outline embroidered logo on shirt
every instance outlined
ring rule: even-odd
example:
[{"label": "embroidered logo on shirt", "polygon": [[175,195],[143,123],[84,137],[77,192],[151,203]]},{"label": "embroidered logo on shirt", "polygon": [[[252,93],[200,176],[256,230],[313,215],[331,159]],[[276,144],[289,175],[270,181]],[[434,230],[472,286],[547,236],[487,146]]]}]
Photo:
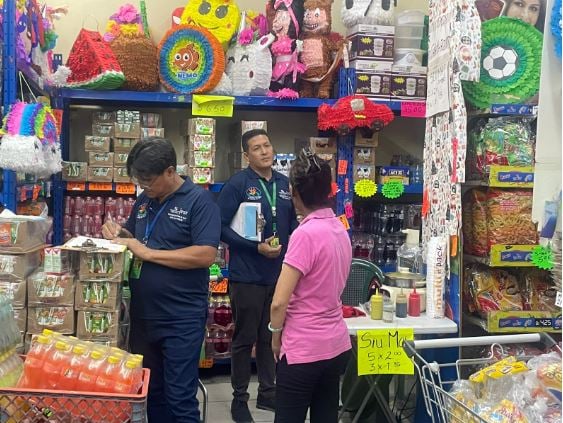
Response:
[{"label": "embroidered logo on shirt", "polygon": [[188,211],[185,210],[176,206],[169,210],[168,215],[171,220],[174,220],[179,222],[183,222],[187,220],[188,216]]},{"label": "embroidered logo on shirt", "polygon": [[143,203],[145,204],[140,205],[138,209],[136,218],[139,220],[146,218],[147,214],[147,203]]},{"label": "embroidered logo on shirt", "polygon": [[246,191],[246,195],[248,200],[255,201],[260,200],[262,197],[261,191],[256,187],[248,187]]},{"label": "embroidered logo on shirt", "polygon": [[287,200],[291,200],[291,195],[289,191],[286,191],[282,189],[282,190],[279,191],[279,197],[282,199]]}]

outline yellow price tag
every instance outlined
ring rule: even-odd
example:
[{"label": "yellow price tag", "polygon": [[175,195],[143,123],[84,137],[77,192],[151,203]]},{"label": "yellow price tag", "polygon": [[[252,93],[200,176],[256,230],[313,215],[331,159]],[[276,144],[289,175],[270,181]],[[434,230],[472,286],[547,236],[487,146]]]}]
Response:
[{"label": "yellow price tag", "polygon": [[373,197],[377,192],[377,186],[374,181],[365,179],[363,179],[356,182],[354,186],[354,190],[356,194],[360,197],[365,198]]},{"label": "yellow price tag", "polygon": [[414,366],[412,360],[408,357],[403,349],[402,345],[405,340],[414,340],[414,332],[412,328],[410,329],[384,329],[362,330],[357,331],[358,363],[358,375],[379,374],[401,374],[414,375]]},{"label": "yellow price tag", "polygon": [[234,101],[234,97],[228,96],[198,95],[192,95],[192,115],[197,116],[231,117],[233,116]]}]

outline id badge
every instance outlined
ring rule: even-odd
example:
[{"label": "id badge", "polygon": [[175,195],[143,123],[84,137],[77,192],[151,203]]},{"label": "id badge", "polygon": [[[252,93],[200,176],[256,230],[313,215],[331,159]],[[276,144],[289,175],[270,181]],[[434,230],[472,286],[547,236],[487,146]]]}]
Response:
[{"label": "id badge", "polygon": [[280,243],[279,244],[279,239],[275,234],[274,236],[270,242],[270,246],[273,248],[274,248],[278,247]]},{"label": "id badge", "polygon": [[132,279],[140,279],[143,262],[140,258],[136,257],[134,257],[131,268],[131,272],[130,274]]}]

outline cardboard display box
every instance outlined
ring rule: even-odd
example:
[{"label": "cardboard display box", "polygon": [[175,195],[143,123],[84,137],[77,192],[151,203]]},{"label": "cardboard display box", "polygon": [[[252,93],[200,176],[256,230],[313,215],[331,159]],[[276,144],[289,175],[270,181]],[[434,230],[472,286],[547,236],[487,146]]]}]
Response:
[{"label": "cardboard display box", "polygon": [[141,130],[141,139],[147,139],[156,137],[157,138],[164,138],[165,134],[165,132],[164,128],[163,128],[142,127]]},{"label": "cardboard display box", "polygon": [[294,142],[295,153],[299,154],[301,150],[305,148],[309,148],[316,154],[337,154],[337,141],[335,137],[310,137],[308,138],[296,138]]},{"label": "cardboard display box", "polygon": [[126,137],[124,138],[115,138],[114,141],[113,151],[116,153],[120,152],[129,153],[134,146],[139,142],[139,138],[130,138]]},{"label": "cardboard display box", "polygon": [[96,166],[112,166],[114,161],[114,152],[89,152],[89,165]]},{"label": "cardboard display box", "polygon": [[0,294],[8,298],[11,302],[13,308],[22,308],[26,306],[27,289],[27,285],[25,281],[12,281],[0,280]]},{"label": "cardboard display box", "polygon": [[131,179],[127,171],[127,167],[125,166],[116,166],[115,168],[114,166],[113,178],[114,182],[125,183],[130,183]]},{"label": "cardboard display box", "polygon": [[41,306],[37,307],[28,307],[27,332],[33,334],[41,334],[44,329],[49,329],[64,334],[73,334],[75,330],[74,307],[70,306]]},{"label": "cardboard display box", "polygon": [[0,253],[6,253],[10,254],[17,253],[25,253],[33,251],[44,246],[46,238],[52,224],[49,219],[31,216],[16,216],[10,218],[0,217]]},{"label": "cardboard display box", "polygon": [[85,148],[84,148],[86,152],[99,152],[101,153],[110,152],[111,148],[111,137],[103,136],[87,135],[85,138]]},{"label": "cardboard display box", "polygon": [[113,182],[113,166],[88,166],[88,175],[87,180],[91,182]]},{"label": "cardboard display box", "polygon": [[162,126],[162,117],[160,114],[156,113],[143,112],[142,114],[141,112],[141,121],[142,127],[147,128],[161,128]]},{"label": "cardboard display box", "polygon": [[86,181],[88,173],[88,164],[85,162],[68,162],[62,161],[62,179],[66,181]]},{"label": "cardboard display box", "polygon": [[115,123],[114,136],[116,138],[141,138],[141,128],[140,123]]},{"label": "cardboard display box", "polygon": [[357,33],[349,36],[350,58],[351,60],[358,59],[364,59],[368,58],[382,60],[386,60],[392,62],[394,58],[394,36],[387,34],[365,33]]},{"label": "cardboard display box", "polygon": [[367,179],[375,181],[376,177],[376,167],[373,165],[358,164],[354,163],[353,166],[353,179],[354,183],[358,181],[363,179]]},{"label": "cardboard display box", "polygon": [[215,153],[211,151],[186,151],[184,157],[185,162],[191,167],[202,168],[211,168],[215,167]]},{"label": "cardboard display box", "polygon": [[0,280],[7,281],[22,281],[36,269],[41,265],[41,255],[42,249],[40,248],[32,252],[21,254],[0,254]]},{"label": "cardboard display box", "polygon": [[61,248],[67,250],[77,252],[79,255],[78,276],[80,280],[111,279],[118,277],[122,278],[124,271],[128,271],[128,263],[126,263],[126,247],[118,244],[115,244],[108,240],[78,236],[66,242]]},{"label": "cardboard display box", "polygon": [[78,281],[75,293],[75,309],[80,310],[97,309],[109,311],[114,311],[119,310],[121,298],[121,287],[120,278],[112,279]]},{"label": "cardboard display box", "polygon": [[375,152],[375,148],[367,147],[359,147],[355,146],[354,149],[354,157],[353,164],[362,164],[375,165],[376,159]]},{"label": "cardboard display box", "polygon": [[113,137],[114,135],[114,123],[110,124],[96,124],[96,123],[92,125],[92,136],[103,137]]},{"label": "cardboard display box", "polygon": [[215,152],[215,139],[214,135],[199,135],[189,135],[187,139],[187,150],[192,151],[210,151]]},{"label": "cardboard display box", "polygon": [[116,121],[116,113],[113,111],[97,111],[92,113],[92,120],[94,124],[109,125],[113,125]]},{"label": "cardboard display box", "polygon": [[390,72],[373,72],[357,71],[355,75],[355,80],[356,88],[355,90],[356,94],[360,94],[383,99],[389,99],[391,94],[391,82],[392,76]]},{"label": "cardboard display box", "polygon": [[205,118],[200,117],[194,118],[189,119],[188,124],[188,135],[215,135],[216,131],[215,127],[216,123],[215,119],[211,118]]},{"label": "cardboard display box", "polygon": [[391,84],[391,98],[394,98],[408,100],[425,100],[427,93],[427,82],[426,67],[417,66],[407,67],[402,67],[394,66],[393,68]]},{"label": "cardboard display box", "polygon": [[29,277],[27,282],[28,302],[29,306],[34,306],[47,304],[51,305],[70,306],[74,306],[74,279],[72,275],[68,274],[57,275],[51,274],[47,274],[42,271],[37,271]]},{"label": "cardboard display box", "polygon": [[76,334],[79,339],[88,340],[95,338],[102,338],[117,339],[118,335],[119,311],[87,310],[89,311],[82,310],[77,312],[77,323]]},{"label": "cardboard display box", "polygon": [[366,137],[363,135],[361,130],[356,130],[355,133],[355,146],[358,147],[372,147],[374,148],[378,146],[379,133],[377,132],[373,132],[373,134],[369,134],[372,136]]},{"label": "cardboard display box", "polygon": [[115,167],[122,166],[126,166],[129,153],[127,152],[115,152],[114,155],[114,160],[113,164]]},{"label": "cardboard display box", "polygon": [[203,168],[189,167],[188,171],[188,175],[192,181],[196,184],[200,184],[205,185],[214,183],[214,168]]}]

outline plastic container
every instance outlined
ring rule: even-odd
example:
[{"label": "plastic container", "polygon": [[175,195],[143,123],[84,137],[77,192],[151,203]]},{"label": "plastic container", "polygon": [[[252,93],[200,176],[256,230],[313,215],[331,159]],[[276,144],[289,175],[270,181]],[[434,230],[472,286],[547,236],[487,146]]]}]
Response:
[{"label": "plastic container", "polygon": [[394,53],[394,65],[407,66],[421,66],[423,61],[424,50],[412,48],[395,48]]},{"label": "plastic container", "polygon": [[422,41],[422,39],[421,38],[413,37],[396,37],[394,46],[395,50],[398,49],[420,49]]},{"label": "plastic container", "polygon": [[395,15],[395,19],[396,29],[400,26],[407,25],[424,25],[425,17],[425,13],[420,10],[406,10]]},{"label": "plastic container", "polygon": [[376,293],[371,296],[370,305],[371,305],[370,310],[370,316],[372,320],[382,320],[383,310],[383,297],[377,288]]},{"label": "plastic container", "polygon": [[424,25],[416,25],[404,24],[406,25],[397,26],[395,29],[395,47],[397,44],[397,38],[416,38],[420,40],[423,38],[424,32]]},{"label": "plastic container", "polygon": [[403,232],[406,232],[407,236],[405,243],[401,245],[397,252],[397,270],[401,273],[413,273],[418,274],[422,273],[422,264],[423,262],[421,249],[419,245],[419,230],[408,229]]},{"label": "plastic container", "polygon": [[27,356],[22,377],[18,383],[18,387],[29,388],[35,388],[40,386],[43,376],[43,367],[45,358],[50,351],[53,345],[48,336],[40,335],[33,338],[30,350]]}]

